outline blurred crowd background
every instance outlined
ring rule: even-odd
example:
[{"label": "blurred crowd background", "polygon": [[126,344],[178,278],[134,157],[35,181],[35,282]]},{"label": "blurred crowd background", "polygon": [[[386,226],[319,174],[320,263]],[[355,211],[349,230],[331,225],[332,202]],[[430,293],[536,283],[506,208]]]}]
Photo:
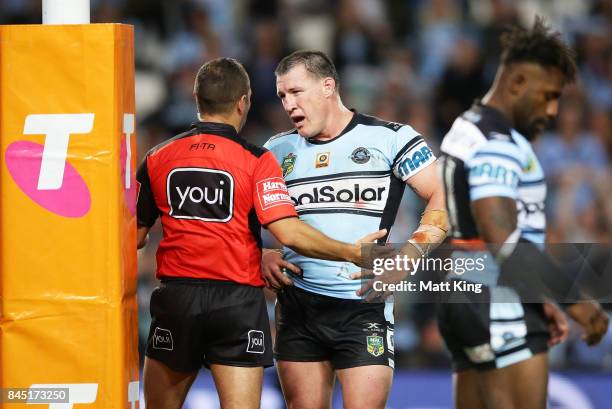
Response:
[{"label": "blurred crowd background", "polygon": [[[333,58],[341,75],[341,94],[347,106],[387,120],[411,124],[436,150],[455,117],[483,95],[493,80],[499,54],[499,37],[508,23],[531,25],[536,14],[542,15],[576,49],[579,66],[579,81],[566,90],[557,120],[535,145],[545,171],[549,188],[549,241],[562,243],[581,242],[610,243],[612,229],[612,0],[176,0],[91,0],[92,23],[117,22],[135,25],[137,128],[139,160],[153,146],[185,130],[197,117],[192,91],[195,74],[203,62],[223,55],[237,58],[248,68],[253,91],[252,108],[242,137],[261,145],[271,136],[292,127],[276,95],[274,69],[283,56],[303,47],[325,51]],[[396,366],[414,368],[449,368],[449,361],[436,326],[433,304],[414,304],[400,296],[396,309]],[[612,334],[594,349],[585,347],[576,328],[572,329],[570,341],[554,348],[551,355],[553,368],[612,371]],[[156,285],[154,251],[161,232],[157,224],[148,247],[139,253],[140,344],[145,340],[150,320],[148,309],[149,294]],[[41,0],[0,0],[0,24],[41,23]],[[402,202],[391,241],[405,241],[417,224],[422,204],[408,191]],[[276,244],[266,235],[266,246]],[[272,315],[273,295],[269,294]]]}]

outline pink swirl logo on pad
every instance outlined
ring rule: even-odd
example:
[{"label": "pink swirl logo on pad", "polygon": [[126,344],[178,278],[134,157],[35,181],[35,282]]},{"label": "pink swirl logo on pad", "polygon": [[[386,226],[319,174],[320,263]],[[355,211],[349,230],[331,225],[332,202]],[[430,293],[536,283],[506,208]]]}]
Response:
[{"label": "pink swirl logo on pad", "polygon": [[27,141],[17,141],[10,144],[5,151],[5,161],[9,172],[16,184],[29,198],[42,207],[51,212],[64,217],[77,218],[85,215],[89,212],[91,205],[91,197],[90,192],[83,178],[78,172],[67,160],[68,143],[71,134],[89,134],[93,128],[94,114],[57,114],[45,115],[28,115],[25,120],[24,135],[46,135],[44,144]]}]

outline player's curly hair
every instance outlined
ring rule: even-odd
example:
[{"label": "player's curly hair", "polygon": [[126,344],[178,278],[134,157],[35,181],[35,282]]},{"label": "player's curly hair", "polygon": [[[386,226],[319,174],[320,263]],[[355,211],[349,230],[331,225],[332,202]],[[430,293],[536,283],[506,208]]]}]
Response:
[{"label": "player's curly hair", "polygon": [[529,62],[538,64],[544,67],[551,67],[558,68],[564,76],[566,82],[570,83],[575,81],[577,71],[574,52],[561,38],[560,33],[551,31],[542,17],[537,16],[531,30],[516,26],[512,27],[502,35],[501,40],[502,48],[501,61],[502,65],[508,66],[513,63],[524,62]]}]

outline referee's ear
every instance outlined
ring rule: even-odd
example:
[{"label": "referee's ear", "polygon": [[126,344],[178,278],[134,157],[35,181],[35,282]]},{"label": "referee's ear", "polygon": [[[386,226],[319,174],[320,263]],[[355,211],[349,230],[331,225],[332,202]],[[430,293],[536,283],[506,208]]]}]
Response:
[{"label": "referee's ear", "polygon": [[248,96],[246,95],[242,95],[238,101],[237,107],[239,115],[242,116],[249,112],[248,111],[250,107],[250,101]]}]

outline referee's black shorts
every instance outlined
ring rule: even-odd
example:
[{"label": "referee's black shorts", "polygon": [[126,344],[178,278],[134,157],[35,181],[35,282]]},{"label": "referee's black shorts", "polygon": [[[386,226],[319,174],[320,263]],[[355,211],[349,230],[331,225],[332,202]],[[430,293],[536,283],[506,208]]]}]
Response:
[{"label": "referee's black shorts", "polygon": [[152,294],[150,308],[152,319],[146,350],[146,356],[160,361],[175,371],[190,372],[212,364],[246,367],[267,367],[273,364],[270,328],[265,299],[262,288],[223,281],[196,279],[167,278],[162,280],[161,284]]},{"label": "referee's black shorts", "polygon": [[368,365],[383,365],[394,368],[393,322],[393,303],[367,303],[360,300],[343,299],[316,294],[290,285],[278,293],[275,318],[276,328],[275,356],[276,360],[307,362],[330,361],[335,370]]},{"label": "referee's black shorts", "polygon": [[548,350],[549,331],[542,304],[532,303],[522,303],[517,293],[509,287],[489,287],[482,285],[482,293],[463,292],[462,299],[468,301],[463,303],[445,302],[438,304],[437,316],[440,332],[452,356],[453,370],[457,372],[469,369],[485,370],[506,367],[523,361]]}]

